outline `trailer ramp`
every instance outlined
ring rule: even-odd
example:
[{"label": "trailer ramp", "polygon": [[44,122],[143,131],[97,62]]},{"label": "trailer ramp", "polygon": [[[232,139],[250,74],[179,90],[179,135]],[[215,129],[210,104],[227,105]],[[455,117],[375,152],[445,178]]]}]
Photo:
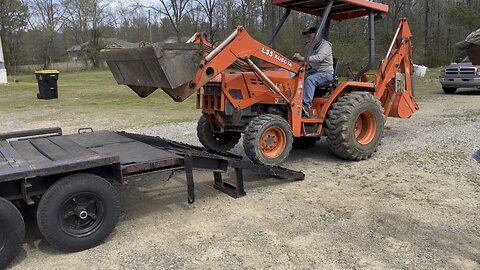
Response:
[{"label": "trailer ramp", "polygon": [[[219,152],[196,146],[170,140],[158,137],[124,132],[119,132],[118,134],[162,149],[184,157],[185,170],[187,177],[187,189],[189,202],[193,202],[194,198],[194,188],[193,177],[191,174],[193,169],[213,171],[214,177],[214,188],[223,192],[235,198],[247,195],[244,189],[243,170],[245,170],[264,175],[296,181],[305,179],[304,173],[288,169],[278,166],[272,166],[257,164],[242,159],[242,157],[228,152]],[[222,173],[226,171],[228,167],[235,169],[235,182],[231,183],[223,180]],[[215,165],[220,160],[225,161],[227,167],[222,167]]]}]

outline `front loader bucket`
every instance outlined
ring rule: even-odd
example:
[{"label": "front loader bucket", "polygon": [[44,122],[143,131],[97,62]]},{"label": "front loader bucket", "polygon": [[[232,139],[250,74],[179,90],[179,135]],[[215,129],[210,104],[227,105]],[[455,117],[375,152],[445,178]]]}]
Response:
[{"label": "front loader bucket", "polygon": [[176,101],[181,102],[190,96],[195,91],[187,85],[195,78],[201,57],[199,46],[192,43],[158,43],[150,46],[126,49],[110,49],[102,51],[102,55],[106,61],[117,83],[129,86],[135,92],[141,97],[145,97],[153,93],[156,89],[160,88],[168,94]]}]

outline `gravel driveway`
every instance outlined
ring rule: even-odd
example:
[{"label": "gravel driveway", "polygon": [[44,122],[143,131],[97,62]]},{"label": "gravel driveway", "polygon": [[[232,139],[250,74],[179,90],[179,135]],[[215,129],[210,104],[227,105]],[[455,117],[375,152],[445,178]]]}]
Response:
[{"label": "gravel driveway", "polygon": [[[278,269],[480,269],[480,166],[473,158],[474,152],[480,148],[480,90],[450,95],[439,95],[419,103],[421,109],[409,120],[389,119],[382,143],[374,157],[363,162],[348,162],[340,160],[331,154],[323,139],[313,148],[305,150],[294,150],[283,166],[302,171],[307,175],[304,181],[292,182],[264,177],[247,173],[245,179],[246,197],[235,200],[212,188],[213,175],[205,173],[195,173],[197,203],[187,204],[185,180],[184,174],[177,174],[168,182],[165,175],[152,175],[129,179],[129,185],[121,187],[123,215],[115,231],[104,244],[86,251],[68,254],[57,251],[42,239],[33,219],[33,210],[27,212],[27,240],[20,255],[13,264],[12,269],[261,269],[269,268]],[[195,123],[182,123],[173,125],[150,127],[130,131],[161,136],[198,145],[195,133]],[[234,152],[242,153],[242,149],[238,144]]]}]

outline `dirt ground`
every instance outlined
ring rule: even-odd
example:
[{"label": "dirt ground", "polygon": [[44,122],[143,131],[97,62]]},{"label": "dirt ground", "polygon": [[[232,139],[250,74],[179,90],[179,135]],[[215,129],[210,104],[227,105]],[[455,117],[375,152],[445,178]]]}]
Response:
[{"label": "dirt ground", "polygon": [[[127,186],[120,187],[122,199],[123,215],[116,229],[104,244],[86,251],[75,253],[64,253],[56,250],[43,240],[35,224],[33,210],[25,213],[27,220],[27,239],[20,254],[12,265],[12,269],[285,269],[480,269],[480,166],[472,157],[475,150],[480,149],[480,91],[461,91],[455,95],[438,94],[419,103],[421,109],[409,120],[389,119],[382,143],[374,157],[363,162],[345,162],[332,155],[323,139],[314,148],[293,151],[283,166],[303,171],[306,175],[306,180],[294,182],[247,174],[245,178],[246,197],[234,199],[213,189],[213,175],[205,173],[195,173],[196,185],[196,203],[187,205],[185,179],[184,174],[177,174],[168,182],[165,175],[154,175],[131,178]],[[198,144],[194,134],[195,123],[131,130],[175,139]],[[241,152],[241,147],[237,146],[234,151]]]}]

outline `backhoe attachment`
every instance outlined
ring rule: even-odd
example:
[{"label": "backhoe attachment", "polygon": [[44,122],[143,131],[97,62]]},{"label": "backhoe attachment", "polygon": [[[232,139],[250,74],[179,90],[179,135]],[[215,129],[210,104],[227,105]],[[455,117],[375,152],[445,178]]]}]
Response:
[{"label": "backhoe attachment", "polygon": [[374,95],[381,101],[385,116],[386,117],[408,118],[418,110],[418,106],[413,96],[413,87],[412,76],[414,69],[412,59],[412,48],[411,43],[412,35],[406,18],[400,20],[396,33],[385,59],[383,60],[377,73],[374,84],[376,88]]}]

